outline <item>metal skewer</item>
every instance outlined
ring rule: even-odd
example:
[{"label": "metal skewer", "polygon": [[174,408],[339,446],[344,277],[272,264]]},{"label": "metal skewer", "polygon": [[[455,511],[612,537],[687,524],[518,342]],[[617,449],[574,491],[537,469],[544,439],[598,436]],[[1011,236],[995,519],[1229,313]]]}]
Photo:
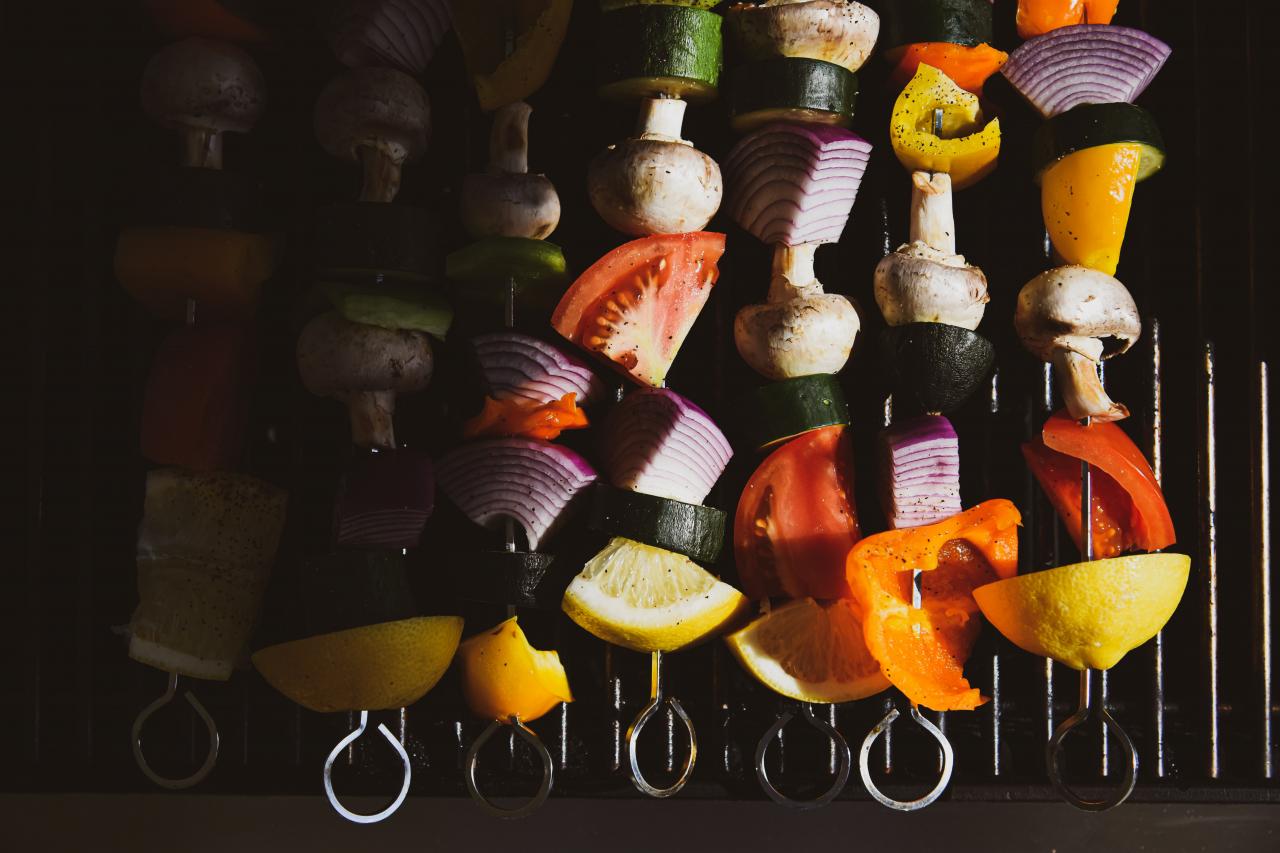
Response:
[{"label": "metal skewer", "polygon": [[[814,715],[812,703],[800,703],[799,707],[787,710],[779,716],[758,742],[755,754],[755,768],[756,776],[763,790],[775,803],[800,810],[812,810],[826,805],[836,798],[846,785],[851,771],[851,753],[848,743],[833,724]],[[832,770],[835,774],[834,782],[826,791],[815,798],[807,800],[792,799],[779,791],[768,776],[766,760],[768,749],[775,740],[781,742],[781,731],[798,714],[806,722],[831,740],[835,760]],[[834,706],[828,705],[828,709],[834,710]]]},{"label": "metal skewer", "polygon": [[216,723],[199,700],[190,690],[184,691],[184,697],[196,714],[206,724],[209,740],[209,748],[203,763],[193,774],[184,778],[176,779],[161,776],[150,767],[142,748],[142,729],[151,715],[171,702],[175,698],[179,675],[175,672],[169,672],[167,687],[163,694],[142,709],[135,718],[131,731],[131,742],[133,755],[139,769],[155,784],[166,789],[179,790],[192,787],[207,777],[216,763],[219,751],[220,739]]},{"label": "metal skewer", "polygon": [[409,791],[412,775],[412,768],[409,756],[401,743],[384,724],[379,723],[377,730],[393,748],[401,760],[403,768],[403,777],[400,789],[394,800],[384,810],[371,814],[358,814],[347,809],[338,799],[333,787],[331,776],[333,766],[339,755],[365,733],[368,725],[369,710],[361,710],[358,727],[337,743],[329,754],[323,766],[323,782],[326,795],[331,805],[338,814],[349,821],[360,824],[378,823],[395,813],[403,803]]},{"label": "metal skewer", "polygon": [[[695,729],[690,718],[677,698],[665,694],[662,685],[662,651],[653,651],[651,655],[651,685],[650,700],[635,718],[627,730],[626,741],[632,781],[639,791],[655,798],[667,798],[679,792],[690,778],[697,757],[697,742]],[[640,767],[638,756],[638,743],[642,730],[664,704],[682,721],[687,731],[689,740],[689,750],[677,779],[672,785],[666,788],[658,788],[649,783]]]}]

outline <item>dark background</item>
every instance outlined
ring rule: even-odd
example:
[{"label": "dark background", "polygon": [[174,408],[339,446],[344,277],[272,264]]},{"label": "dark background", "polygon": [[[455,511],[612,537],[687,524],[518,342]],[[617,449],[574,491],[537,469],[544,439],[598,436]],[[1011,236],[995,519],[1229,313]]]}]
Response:
[{"label": "dark background", "polygon": [[[429,843],[434,827],[544,838],[543,826],[606,826],[655,827],[625,837],[646,847],[673,843],[685,827],[708,823],[757,841],[788,827],[852,844],[870,841],[862,826],[948,840],[966,834],[1026,850],[1096,842],[1103,827],[1172,832],[1152,849],[1174,849],[1190,814],[1242,833],[1253,817],[1217,807],[1129,807],[1099,820],[1064,807],[944,804],[904,819],[867,804],[837,804],[819,816],[794,817],[761,800],[749,758],[781,703],[740,672],[717,643],[673,656],[667,673],[702,734],[698,772],[681,800],[755,799],[740,805],[554,802],[528,824],[496,826],[465,802],[412,799],[389,825],[359,833],[328,813],[319,788],[319,763],[350,721],[300,712],[248,670],[227,683],[195,685],[224,735],[220,763],[197,797],[156,794],[133,765],[127,738],[132,715],[163,688],[163,675],[130,661],[113,626],[126,623],[135,600],[132,553],[144,472],[136,441],[142,383],[162,328],[130,301],[111,277],[112,244],[132,199],[177,155],[173,136],[151,125],[136,103],[139,74],[163,40],[132,3],[0,3],[3,104],[0,139],[7,334],[0,336],[2,508],[6,678],[0,679],[0,727],[6,765],[0,792],[140,794],[128,799],[4,798],[25,826],[84,808],[86,831],[115,822],[131,837],[175,842],[182,827],[247,826],[358,840],[399,833]],[[1158,702],[1152,645],[1131,653],[1110,675],[1111,706],[1143,757],[1136,801],[1251,802],[1280,798],[1265,769],[1264,706],[1258,548],[1257,365],[1273,352],[1271,235],[1275,234],[1272,3],[1123,0],[1117,22],[1143,27],[1172,45],[1175,55],[1141,102],[1157,116],[1170,151],[1166,170],[1138,190],[1119,276],[1136,295],[1149,331],[1106,372],[1110,387],[1135,413],[1125,426],[1145,450],[1152,446],[1152,319],[1161,321],[1165,486],[1183,549],[1194,556],[1192,585],[1163,638],[1164,700]],[[288,604],[290,567],[328,534],[315,520],[346,449],[346,414],[298,388],[291,353],[307,278],[306,225],[316,206],[354,196],[359,176],[315,144],[309,120],[316,93],[339,68],[315,30],[315,3],[263,3],[261,13],[282,24],[277,41],[252,49],[269,83],[268,113],[254,133],[227,141],[226,167],[261,180],[267,215],[290,249],[263,305],[264,353],[246,469],[291,488],[294,500],[272,600]],[[955,419],[963,443],[965,503],[1010,496],[1024,510],[1023,571],[1075,558],[1025,474],[1016,446],[1043,418],[1040,367],[1014,340],[1010,320],[1017,288],[1045,266],[1037,197],[1023,157],[1035,121],[993,83],[991,110],[1001,114],[1005,145],[998,174],[956,198],[960,251],[989,274],[992,297],[981,331],[998,345],[998,399],[978,394]],[[958,755],[951,797],[961,801],[1050,800],[1041,753],[1046,729],[1074,708],[1076,674],[1025,655],[987,630],[967,669],[974,683],[999,702],[945,721]],[[869,460],[883,405],[871,343],[881,325],[871,294],[871,271],[885,247],[905,240],[908,181],[884,139],[889,103],[878,58],[864,70],[855,127],[877,146],[843,242],[819,252],[819,278],[861,305],[864,331],[842,378],[854,408],[863,529],[880,529]],[[585,198],[585,162],[632,129],[635,105],[601,105],[591,90],[596,5],[582,0],[550,83],[534,97],[531,162],[556,182],[565,212],[555,240],[578,271],[623,240],[599,221]],[[628,652],[610,652],[555,612],[521,614],[534,645],[560,649],[579,699],[563,719],[568,738],[556,791],[580,797],[636,797],[613,761],[618,735],[647,697],[648,661]],[[720,280],[669,380],[723,423],[737,416],[732,400],[757,380],[732,351],[732,314],[764,294],[769,252],[720,216],[710,227],[731,235]],[[476,111],[455,44],[447,40],[427,73],[435,126],[428,156],[407,168],[400,201],[439,210],[447,250],[466,242],[452,217],[460,175],[484,165],[488,121]],[[461,796],[460,753],[477,733],[451,676],[407,713],[415,795]],[[498,324],[499,312],[462,303],[433,388],[403,402],[397,432],[410,443],[441,452],[468,406],[458,348],[470,332]],[[412,558],[423,609],[463,612],[471,632],[499,621],[502,610],[453,602],[442,565],[486,544],[444,507],[429,525],[427,546]],[[204,745],[186,718],[159,716],[148,750],[158,767],[184,773]],[[825,745],[803,735],[787,744],[784,788],[825,787]],[[903,794],[927,784],[934,761],[923,742],[897,737],[889,780]],[[720,160],[733,143],[720,104],[690,107],[685,136]],[[341,790],[387,792],[396,784],[375,747],[337,775]],[[528,790],[528,756],[504,760],[498,747],[487,753],[492,790]],[[840,708],[838,725],[855,746],[885,708],[875,699]],[[741,454],[708,502],[729,509],[755,461]],[[1097,774],[1099,737],[1080,742],[1075,777]],[[1216,418],[1206,416],[1205,345],[1214,344]],[[996,3],[999,46],[1012,46],[1013,2]],[[557,753],[562,719],[556,712],[534,726]],[[1210,501],[1207,445],[1213,426],[1217,488]],[[521,328],[545,331],[545,315],[520,310]],[[1213,655],[1208,621],[1212,591],[1220,622]],[[1245,837],[1209,849],[1270,849]],[[716,568],[733,581],[732,557]],[[566,553],[592,544],[569,537]],[[855,781],[844,797],[867,798]]]}]

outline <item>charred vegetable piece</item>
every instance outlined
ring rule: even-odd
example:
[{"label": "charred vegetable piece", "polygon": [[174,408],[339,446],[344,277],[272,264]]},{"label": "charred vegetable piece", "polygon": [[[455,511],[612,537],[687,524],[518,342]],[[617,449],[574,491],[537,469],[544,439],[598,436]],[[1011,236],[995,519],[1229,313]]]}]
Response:
[{"label": "charred vegetable piece", "polygon": [[148,473],[142,519],[136,540],[139,602],[129,625],[131,658],[155,667],[197,678],[225,680],[246,654],[285,521],[286,492],[247,475],[219,472],[197,473],[176,469],[157,469]]},{"label": "charred vegetable piece", "polygon": [[910,81],[922,64],[931,66],[945,74],[962,89],[980,95],[986,80],[999,70],[1008,59],[1008,54],[987,44],[968,46],[942,42],[928,42],[908,45],[889,54],[895,63],[891,76],[892,81],[899,86],[904,86]]},{"label": "charred vegetable piece", "polygon": [[588,166],[587,180],[589,197],[597,213],[610,225],[621,232],[635,236],[695,232],[704,228],[719,208],[723,192],[721,172],[714,160],[680,137],[686,103],[677,99],[647,99],[643,104],[636,136],[609,147],[594,158]]},{"label": "charred vegetable piece", "polygon": [[514,400],[536,404],[553,403],[570,394],[583,405],[599,400],[605,390],[605,384],[585,362],[545,341],[511,331],[504,331],[473,337],[470,343],[490,396],[497,400]]},{"label": "charred vegetable piece", "polygon": [[1030,281],[1020,290],[1014,323],[1024,347],[1042,360],[1053,364],[1067,409],[1075,419],[1089,417],[1101,422],[1125,419],[1129,413],[1126,407],[1110,400],[1097,373],[1101,361],[1128,350],[1141,334],[1141,320],[1132,297],[1122,283],[1108,274],[1081,266],[1065,266],[1048,270]]},{"label": "charred vegetable piece", "polygon": [[388,66],[416,76],[423,74],[441,42],[452,26],[448,0],[342,0],[333,11],[328,27],[328,36],[335,55],[341,63],[349,67]]},{"label": "charred vegetable piece", "polygon": [[849,407],[838,380],[832,374],[814,374],[767,384],[752,391],[739,406],[739,410],[753,413],[751,417],[738,420],[734,425],[743,446],[756,450],[764,450],[782,442],[816,429],[850,423]]},{"label": "charred vegetable piece", "polygon": [[573,0],[499,0],[481,3],[470,0],[450,0],[454,25],[482,110],[489,111],[525,99],[542,87],[549,75],[567,31]]},{"label": "charred vegetable piece", "polygon": [[702,232],[660,235],[626,243],[606,255],[584,272],[565,293],[551,318],[552,326],[565,338],[612,363],[617,369],[637,382],[655,387],[661,384],[718,276],[717,262],[725,250],[725,235]]},{"label": "charred vegetable piece", "polygon": [[556,592],[553,601],[545,595],[539,595],[539,588],[554,560],[555,556],[549,553],[499,550],[493,551],[471,552],[449,562],[454,594],[464,600],[506,605],[552,609],[558,608],[560,592]]},{"label": "charred vegetable piece", "polygon": [[[860,541],[848,555],[848,583],[864,615],[864,636],[870,653],[879,661],[884,675],[913,702],[935,710],[972,710],[985,701],[963,676],[963,665],[981,628],[972,591],[977,587],[1015,574],[1017,567],[1017,530],[1021,515],[1010,501],[999,499],[986,502],[936,524],[876,534]],[[908,581],[912,570],[921,570],[921,608],[913,607]]]},{"label": "charred vegetable piece", "polygon": [[914,43],[942,42],[970,46],[994,42],[992,26],[993,13],[990,0],[889,0],[876,3],[882,15],[882,32],[880,43],[884,50],[889,51]]},{"label": "charred vegetable piece", "polygon": [[1142,108],[1124,103],[1103,104],[1082,104],[1045,121],[1036,132],[1032,141],[1032,163],[1037,182],[1041,181],[1045,170],[1069,155],[1092,147],[1121,143],[1137,143],[1141,152],[1137,179],[1140,183],[1163,168],[1165,157],[1164,142],[1153,116]]},{"label": "charred vegetable piece", "polygon": [[819,60],[803,58],[779,58],[748,63],[733,69],[730,90],[730,123],[734,130],[744,133],[774,122],[793,122],[846,126],[851,123],[858,92],[857,76],[839,65]]},{"label": "charred vegetable piece", "polygon": [[1132,103],[1152,81],[1172,52],[1168,45],[1140,30],[1110,25],[1082,25],[1058,29],[1028,41],[1012,53],[1002,72],[1011,84],[1047,119],[1082,104]]},{"label": "charred vegetable piece", "polygon": [[988,340],[975,332],[960,327],[937,323],[915,323],[882,330],[880,340],[880,365],[895,396],[895,405],[930,413],[944,413],[960,407],[977,389],[990,373],[995,357],[994,347]]},{"label": "charred vegetable piece", "polygon": [[334,507],[334,526],[335,540],[337,546],[381,550],[397,550],[418,547],[422,531],[434,508],[435,483],[431,460],[425,454],[409,449],[381,451],[357,457],[348,467],[340,484]]},{"label": "charred vegetable piece", "polygon": [[318,277],[364,282],[380,280],[402,280],[418,283],[438,281],[442,276],[441,259],[437,244],[438,222],[433,212],[427,209],[401,204],[375,202],[350,202],[328,205],[316,211],[310,251],[313,268]]},{"label": "charred vegetable piece", "polygon": [[1019,0],[1017,8],[1016,21],[1018,35],[1026,40],[1057,29],[1083,24],[1110,24],[1119,4],[1119,0]]},{"label": "charred vegetable piece", "polygon": [[893,530],[937,523],[961,511],[959,441],[953,426],[941,415],[925,415],[897,421],[880,433],[880,500],[889,525]]},{"label": "charred vegetable piece", "polygon": [[713,99],[716,95],[722,63],[721,17],[703,9],[664,4],[634,6],[607,13],[601,17],[598,37],[597,86],[600,97],[620,99],[671,97],[695,102]]},{"label": "charred vegetable piece", "polygon": [[485,397],[481,412],[467,421],[462,428],[463,437],[469,439],[484,437],[526,437],[550,441],[556,439],[562,431],[586,428],[589,424],[585,413],[576,406],[576,393],[570,392],[559,400],[541,403],[517,399],[497,400],[491,397]]},{"label": "charred vegetable piece", "polygon": [[457,286],[456,295],[504,304],[513,287],[516,297],[544,303],[558,296],[568,277],[564,255],[559,246],[540,240],[511,237],[489,237],[455,251],[446,257],[446,277]]},{"label": "charred vegetable piece", "polygon": [[[1000,148],[1000,127],[998,118],[984,125],[977,97],[959,87],[941,72],[927,65],[921,65],[895,103],[891,119],[890,136],[894,151],[902,165],[910,171],[945,172],[950,176],[952,187],[958,190],[975,183],[995,168]],[[937,108],[943,111],[941,137],[934,133],[934,112]]]},{"label": "charred vegetable piece", "polygon": [[453,319],[453,309],[445,299],[436,292],[410,284],[395,282],[364,284],[331,281],[319,284],[318,288],[343,317],[352,322],[388,329],[424,332],[440,340],[444,339]]},{"label": "charred vegetable piece", "polygon": [[613,487],[597,482],[592,490],[592,506],[587,521],[588,528],[612,536],[619,536],[687,556],[699,562],[713,563],[718,559],[724,544],[727,515],[722,510]]},{"label": "charred vegetable piece", "polygon": [[472,238],[499,237],[543,240],[555,230],[560,218],[560,201],[554,186],[545,175],[528,173],[528,124],[532,109],[521,100],[499,108],[494,115],[490,139],[490,157],[487,173],[467,175],[463,180],[461,206],[462,222]]},{"label": "charred vegetable piece", "polygon": [[304,327],[297,342],[296,359],[303,383],[311,393],[338,400],[346,404],[350,413],[353,443],[362,448],[395,449],[393,418],[397,394],[421,390],[429,383],[433,372],[434,360],[428,336],[422,332],[388,329],[349,321],[335,311],[317,316]]},{"label": "charred vegetable piece", "polygon": [[860,3],[846,0],[766,0],[762,3],[739,3],[727,8],[725,19],[727,33],[739,56],[748,61],[785,57],[801,57],[834,63],[856,73],[872,52],[880,29],[880,18],[872,9]]},{"label": "charred vegetable piece", "polygon": [[845,569],[846,558],[861,536],[853,496],[853,463],[851,433],[842,425],[813,430],[776,448],[754,472],[740,498],[734,519],[734,556],[743,590],[751,600],[774,597],[848,598],[851,592]]}]

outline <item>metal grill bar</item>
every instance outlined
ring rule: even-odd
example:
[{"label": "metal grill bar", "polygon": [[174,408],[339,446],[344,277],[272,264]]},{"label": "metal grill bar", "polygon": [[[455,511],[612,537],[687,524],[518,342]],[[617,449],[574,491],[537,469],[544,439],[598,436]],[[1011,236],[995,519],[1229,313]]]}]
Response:
[{"label": "metal grill bar", "polygon": [[[1150,332],[1151,346],[1151,413],[1149,454],[1153,471],[1157,484],[1163,486],[1163,415],[1161,331],[1159,319],[1152,319]],[[1155,636],[1153,648],[1152,698],[1153,728],[1155,740],[1155,753],[1154,772],[1158,779],[1165,776],[1165,716],[1164,630]]]},{"label": "metal grill bar", "polygon": [[1273,672],[1271,593],[1271,535],[1269,415],[1269,380],[1268,363],[1263,361],[1258,364],[1258,395],[1259,405],[1257,455],[1257,492],[1254,497],[1256,512],[1256,555],[1259,592],[1260,625],[1259,640],[1261,647],[1260,665],[1261,697],[1262,775],[1266,780],[1274,777],[1274,750],[1272,738],[1273,702],[1272,676]]},{"label": "metal grill bar", "polygon": [[1206,693],[1207,711],[1207,773],[1210,778],[1217,779],[1220,774],[1219,711],[1219,641],[1217,556],[1218,552],[1216,520],[1217,498],[1215,395],[1215,350],[1212,342],[1206,342],[1203,351],[1203,410],[1204,426],[1202,452],[1201,497],[1202,529],[1205,553],[1207,612],[1207,644],[1208,666]]}]

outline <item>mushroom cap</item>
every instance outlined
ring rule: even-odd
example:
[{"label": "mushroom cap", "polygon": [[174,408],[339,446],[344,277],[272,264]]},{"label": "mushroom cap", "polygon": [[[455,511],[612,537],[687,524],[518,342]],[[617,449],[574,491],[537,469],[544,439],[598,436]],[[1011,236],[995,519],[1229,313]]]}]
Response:
[{"label": "mushroom cap", "polygon": [[544,240],[554,231],[560,220],[561,206],[558,194],[553,184],[544,174],[480,173],[465,176],[462,183],[460,203],[460,215],[464,226],[470,236],[476,239],[491,236],[517,237]]},{"label": "mushroom cap", "polygon": [[587,182],[590,201],[597,212],[610,226],[624,233],[639,236],[700,231],[706,226],[721,205],[723,186],[720,169],[712,158],[686,143],[653,139],[633,138],[609,147],[594,158],[588,166]]},{"label": "mushroom cap", "polygon": [[965,264],[962,256],[941,253],[922,243],[905,246],[883,258],[877,266],[874,276],[874,294],[878,305],[890,327],[918,323],[942,323],[972,330],[977,329],[989,300],[987,281],[981,269]]},{"label": "mushroom cap", "polygon": [[238,46],[206,38],[192,37],[167,45],[149,61],[143,73],[140,96],[143,111],[165,127],[191,127],[223,131],[247,132],[257,123],[265,107],[266,87],[262,73],[252,58]]},{"label": "mushroom cap", "polygon": [[740,3],[729,7],[725,22],[729,34],[740,51],[752,59],[764,59],[776,56],[812,58],[840,65],[852,72],[857,72],[871,54],[880,30],[879,14],[867,6],[852,0],[767,0],[762,3]]},{"label": "mushroom cap", "polygon": [[754,370],[772,381],[820,373],[837,373],[845,366],[860,328],[860,320],[852,303],[843,295],[818,292],[780,302],[772,302],[745,306],[735,317],[734,332],[736,346],[741,356]]},{"label": "mushroom cap", "polygon": [[423,332],[390,329],[349,321],[335,310],[314,317],[302,330],[296,346],[297,365],[304,385],[312,394],[340,398],[349,393],[384,391],[408,392],[423,389],[429,384],[433,371],[433,355],[428,336]]},{"label": "mushroom cap", "polygon": [[1141,318],[1132,296],[1119,280],[1103,272],[1079,265],[1069,265],[1048,270],[1028,282],[1019,293],[1015,317],[1015,326],[1025,348],[1047,362],[1055,350],[1066,349],[1096,361],[1127,351],[1141,334]]},{"label": "mushroom cap", "polygon": [[389,148],[403,160],[413,160],[426,150],[430,127],[430,107],[426,92],[412,77],[396,69],[372,67],[353,69],[332,79],[317,98],[313,116],[314,128],[321,146],[334,157],[356,161],[360,158],[357,150],[362,146]]}]

